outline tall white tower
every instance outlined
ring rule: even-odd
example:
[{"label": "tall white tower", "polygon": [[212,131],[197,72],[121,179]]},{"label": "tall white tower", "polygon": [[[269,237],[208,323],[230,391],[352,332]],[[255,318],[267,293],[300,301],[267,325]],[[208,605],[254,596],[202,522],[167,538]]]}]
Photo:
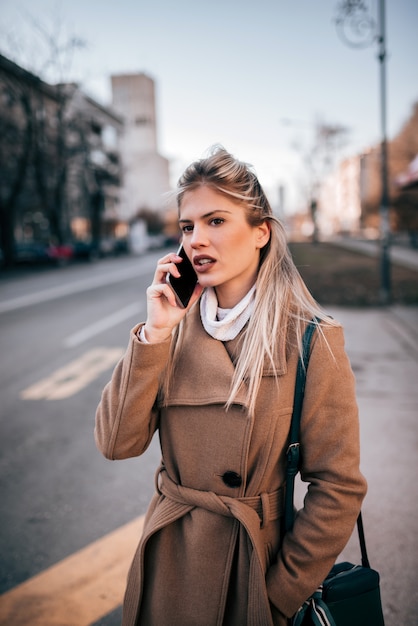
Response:
[{"label": "tall white tower", "polygon": [[165,201],[162,195],[170,190],[169,175],[169,161],[158,153],[156,121],[155,94],[154,80],[143,73],[111,76],[112,92],[112,107],[121,114],[124,120],[124,128],[121,139],[120,151],[123,163],[124,180],[123,185],[123,218],[130,220],[142,209],[161,210],[165,208]]}]

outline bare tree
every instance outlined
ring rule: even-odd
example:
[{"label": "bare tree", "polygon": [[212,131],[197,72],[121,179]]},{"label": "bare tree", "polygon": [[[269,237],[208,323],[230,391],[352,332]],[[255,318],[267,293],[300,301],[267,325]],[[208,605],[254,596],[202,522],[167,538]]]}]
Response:
[{"label": "bare tree", "polygon": [[[68,145],[68,123],[67,107],[69,101],[65,78],[69,70],[75,52],[85,46],[79,38],[63,33],[62,22],[55,17],[53,24],[43,24],[28,14],[25,19],[33,35],[32,48],[36,37],[38,54],[34,54],[32,50],[31,58],[39,61],[36,75],[2,56],[0,66],[0,97],[5,105],[0,116],[0,128],[2,132],[2,146],[0,152],[0,218],[1,244],[6,265],[13,264],[14,232],[19,199],[28,186],[37,197],[33,202],[39,202],[49,221],[50,234],[58,243],[65,239],[62,216],[68,165],[71,149]],[[5,47],[11,50],[16,61],[25,56],[11,32]],[[53,79],[56,85],[49,85],[38,76]]]},{"label": "bare tree", "polygon": [[37,87],[35,77],[26,72],[4,57],[0,56],[0,97],[3,113],[0,117],[0,131],[2,139],[0,146],[0,239],[4,263],[7,267],[13,263],[14,253],[14,230],[16,218],[17,202],[25,187],[28,171],[33,153],[34,131],[35,119],[33,103],[33,97]]},{"label": "bare tree", "polygon": [[63,21],[57,12],[52,15],[49,24],[44,24],[30,15],[29,20],[39,37],[45,53],[41,74],[54,82],[57,95],[57,105],[52,125],[48,115],[40,115],[37,122],[34,146],[35,155],[35,173],[37,189],[48,218],[52,237],[58,243],[63,243],[68,234],[65,228],[65,221],[63,217],[65,198],[65,192],[69,163],[74,149],[68,142],[69,126],[75,122],[68,117],[68,107],[72,93],[71,87],[66,84],[75,52],[85,47],[85,42],[76,36],[67,34],[63,28]]},{"label": "bare tree", "polygon": [[318,239],[318,227],[317,220],[319,207],[318,200],[320,185],[335,166],[336,161],[347,139],[348,129],[342,125],[327,123],[319,119],[312,124],[301,123],[290,119],[283,119],[284,124],[296,127],[302,125],[309,129],[312,138],[308,144],[295,140],[292,145],[295,150],[300,154],[303,166],[303,179],[300,183],[300,187],[305,198],[306,205],[310,213],[313,226],[312,238],[315,243]]}]

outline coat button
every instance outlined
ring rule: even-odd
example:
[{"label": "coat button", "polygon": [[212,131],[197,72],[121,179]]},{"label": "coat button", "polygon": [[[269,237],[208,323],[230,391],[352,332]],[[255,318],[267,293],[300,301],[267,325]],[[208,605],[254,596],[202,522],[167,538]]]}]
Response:
[{"label": "coat button", "polygon": [[242,482],[242,478],[240,475],[233,471],[226,471],[222,476],[222,478],[224,482],[228,487],[235,488],[241,486]]}]

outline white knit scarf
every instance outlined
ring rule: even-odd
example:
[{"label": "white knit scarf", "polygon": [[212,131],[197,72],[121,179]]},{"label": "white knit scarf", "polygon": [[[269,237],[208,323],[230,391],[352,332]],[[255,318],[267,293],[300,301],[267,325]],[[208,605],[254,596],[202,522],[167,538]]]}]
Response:
[{"label": "white knit scarf", "polygon": [[235,305],[232,309],[221,309],[218,305],[215,289],[211,287],[206,288],[202,295],[200,303],[200,313],[203,325],[207,333],[219,341],[228,341],[234,339],[246,324],[250,317],[254,308],[255,292],[255,284],[242,300]]}]

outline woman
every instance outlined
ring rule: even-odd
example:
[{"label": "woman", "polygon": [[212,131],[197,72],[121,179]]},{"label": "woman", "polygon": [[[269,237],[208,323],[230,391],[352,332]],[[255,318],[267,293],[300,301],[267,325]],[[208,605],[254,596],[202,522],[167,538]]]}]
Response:
[{"label": "woman", "polygon": [[[143,535],[131,567],[124,603],[123,626],[244,626],[284,625],[324,579],[352,532],[367,487],[359,469],[359,434],[353,375],[345,352],[342,327],[323,312],[307,290],[288,252],[283,226],[273,215],[266,197],[252,169],[219,147],[209,157],[191,164],[179,181],[177,198],[183,246],[200,279],[187,309],[180,308],[165,277],[181,275],[181,258],[170,252],[158,262],[152,285],[147,289],[148,319],[133,329],[128,349],[103,392],[96,419],[96,442],[106,458],[120,459],[143,454],[158,429],[163,459],[157,474],[157,490],[146,517]],[[285,458],[292,408],[297,363],[304,329],[313,316],[319,318],[311,349],[301,426],[301,442],[303,453],[302,478],[310,485],[302,509],[297,515],[293,530],[283,538],[282,525]]]}]

